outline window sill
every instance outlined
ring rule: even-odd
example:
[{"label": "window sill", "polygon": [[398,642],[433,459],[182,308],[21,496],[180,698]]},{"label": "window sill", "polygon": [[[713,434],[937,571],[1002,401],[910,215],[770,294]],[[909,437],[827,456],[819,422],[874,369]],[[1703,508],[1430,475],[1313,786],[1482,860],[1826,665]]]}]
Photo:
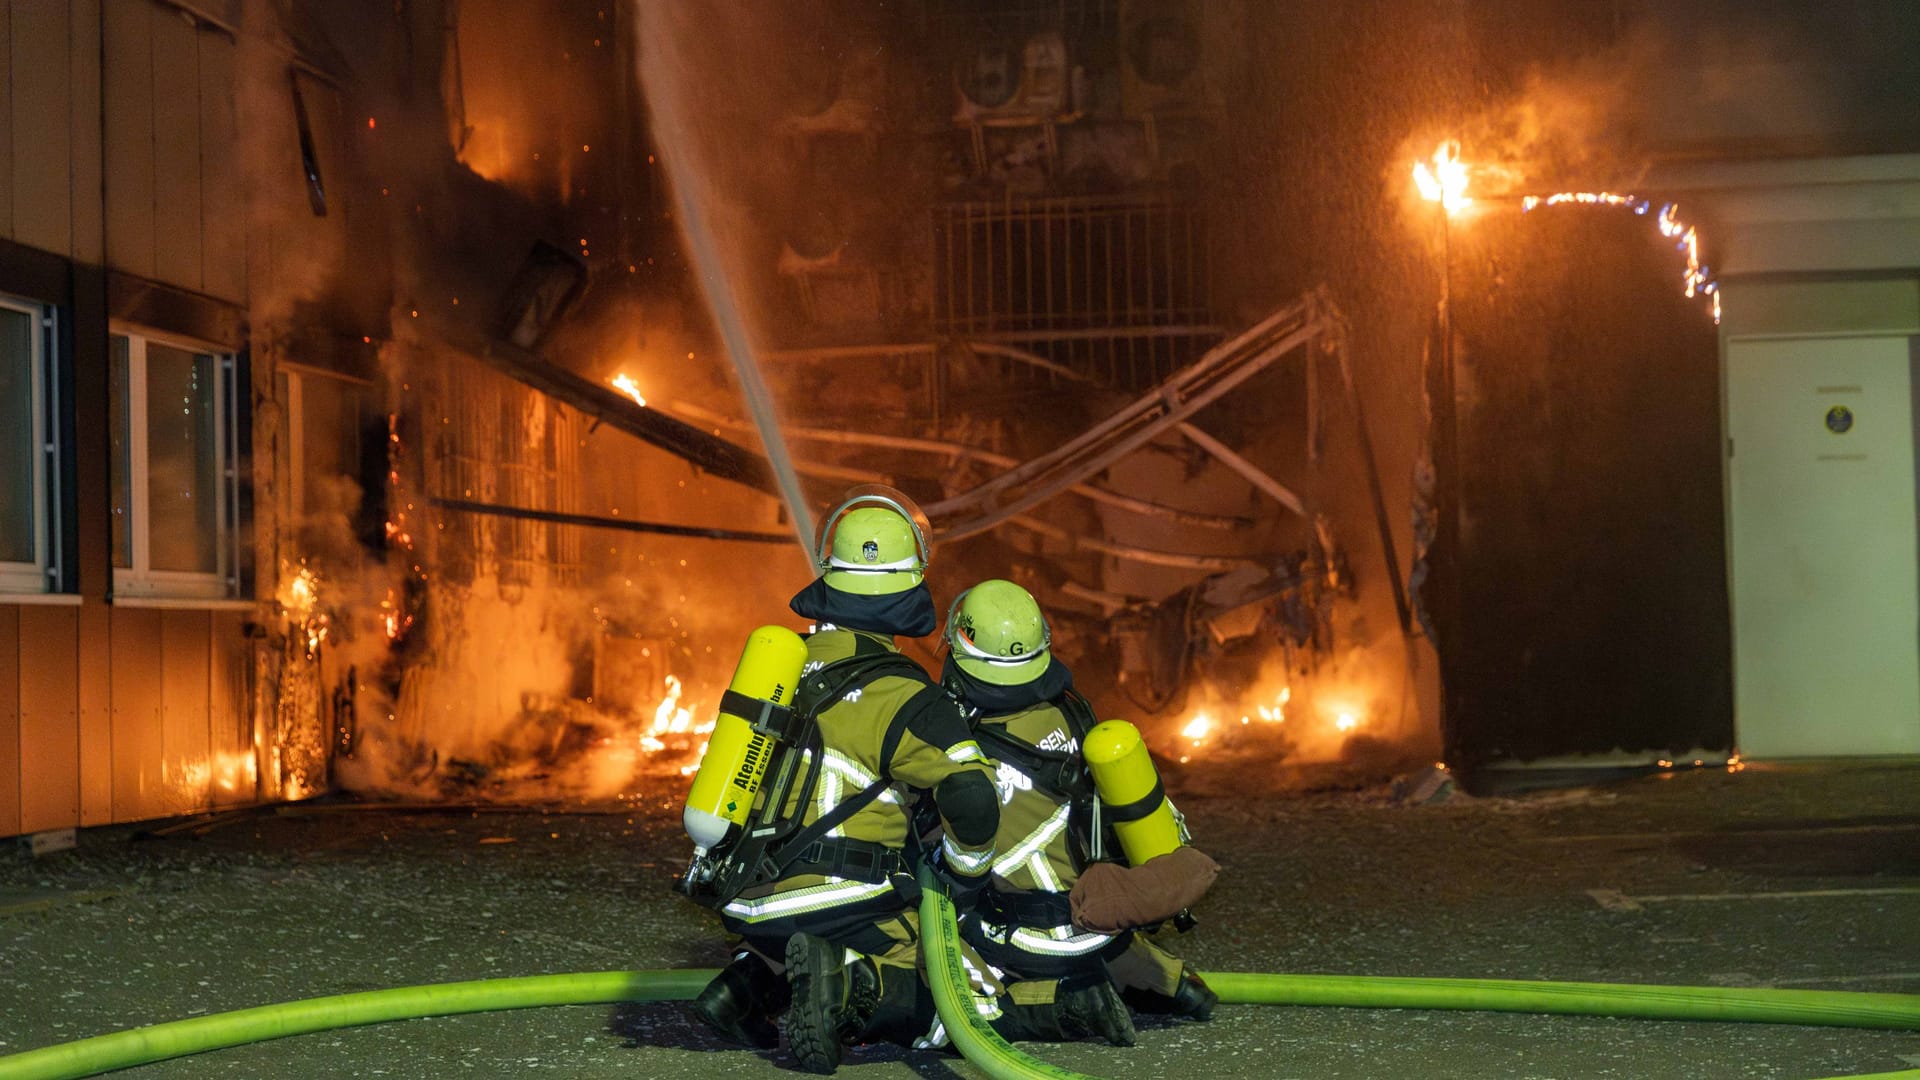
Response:
[{"label": "window sill", "polygon": [[82,605],[82,598],[79,594],[65,593],[48,593],[0,592],[0,605],[78,606]]},{"label": "window sill", "polygon": [[158,609],[225,611],[252,611],[258,608],[260,601],[206,597],[119,596],[108,601],[115,607]]}]

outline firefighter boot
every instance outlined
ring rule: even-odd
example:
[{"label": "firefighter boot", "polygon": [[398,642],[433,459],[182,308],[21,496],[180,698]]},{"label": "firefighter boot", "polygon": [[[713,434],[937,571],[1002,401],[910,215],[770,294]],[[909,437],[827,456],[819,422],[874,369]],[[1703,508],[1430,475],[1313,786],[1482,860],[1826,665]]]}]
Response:
[{"label": "firefighter boot", "polygon": [[1062,1024],[1071,1034],[1100,1036],[1113,1046],[1133,1046],[1136,1040],[1136,1033],[1128,1008],[1110,982],[1103,978],[1096,982],[1070,989],[1063,983],[1058,995]]},{"label": "firefighter boot", "polygon": [[1124,1001],[1137,1012],[1155,1015],[1168,1015],[1200,1021],[1208,1021],[1219,999],[1193,968],[1188,967],[1181,972],[1175,990],[1171,996],[1140,988],[1128,988],[1122,995]]},{"label": "firefighter boot", "polygon": [[765,961],[750,953],[741,952],[699,993],[692,1006],[695,1016],[718,1033],[734,1042],[770,1050],[778,1045],[778,1031],[773,1019],[786,1007],[790,994],[786,980],[772,971]]},{"label": "firefighter boot", "polygon": [[788,940],[785,959],[792,995],[786,1026],[789,1045],[802,1068],[813,1073],[832,1074],[840,1063],[843,1042],[861,1035],[876,1010],[880,988],[878,973],[871,959],[859,956],[849,964],[845,948],[813,935],[799,934]]},{"label": "firefighter boot", "polygon": [[886,1042],[910,1048],[933,1029],[936,1008],[930,990],[914,970],[900,967],[890,968],[880,967],[875,969],[879,977],[877,1002],[863,1029],[856,1038],[860,1042]]},{"label": "firefighter boot", "polygon": [[1117,1046],[1133,1046],[1136,1035],[1126,1006],[1105,980],[1078,985],[1064,979],[1058,983],[1022,982],[1001,998],[1001,1016],[991,1023],[995,1031],[1008,1041],[1072,1041],[1096,1035]]}]

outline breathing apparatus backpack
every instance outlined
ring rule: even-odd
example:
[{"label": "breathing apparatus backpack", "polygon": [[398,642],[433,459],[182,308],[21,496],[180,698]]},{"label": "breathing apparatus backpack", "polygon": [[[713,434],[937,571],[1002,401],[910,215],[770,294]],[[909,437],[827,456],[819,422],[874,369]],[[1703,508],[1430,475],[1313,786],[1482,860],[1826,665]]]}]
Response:
[{"label": "breathing apparatus backpack", "polygon": [[[1108,861],[1139,867],[1190,842],[1184,821],[1169,801],[1142,737],[1134,726],[1118,719],[1096,724],[1092,706],[1076,692],[1069,691],[1054,702],[1065,718],[1075,746],[1061,750],[1043,750],[1013,735],[1000,724],[976,724],[976,736],[990,757],[1019,769],[1040,791],[1069,803],[1068,839],[1072,856],[1081,867]],[[1195,924],[1190,911],[1176,913],[1174,923],[1183,931]]]},{"label": "breathing apparatus backpack", "polygon": [[[883,759],[879,778],[810,824],[802,826],[824,768],[825,748],[816,719],[821,712],[877,678],[891,674],[927,683],[925,672],[909,658],[887,649],[859,652],[802,674],[806,658],[804,639],[780,628],[755,630],[730,689],[722,696],[719,720],[690,792],[684,820],[696,849],[686,873],[676,882],[676,890],[701,904],[718,910],[753,884],[778,880],[801,854],[879,796],[892,782]],[[741,675],[760,654],[756,647],[768,630],[778,630],[793,640],[782,644],[783,657],[793,657],[791,645],[798,645],[798,659],[792,663],[794,691],[783,702],[778,695],[755,694],[752,680],[743,689]],[[713,791],[724,790],[728,799],[717,809],[710,806]],[[710,767],[722,780],[706,780]]]}]

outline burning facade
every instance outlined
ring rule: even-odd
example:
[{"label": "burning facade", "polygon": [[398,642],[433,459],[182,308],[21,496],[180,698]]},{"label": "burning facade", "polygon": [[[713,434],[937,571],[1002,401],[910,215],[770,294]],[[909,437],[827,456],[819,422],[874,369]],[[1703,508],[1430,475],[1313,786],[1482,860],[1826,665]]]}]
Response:
[{"label": "burning facade", "polygon": [[[1733,744],[1727,625],[1716,389],[1738,338],[1821,329],[1790,310],[1872,311],[1841,330],[1897,331],[1916,261],[1898,225],[1808,268],[1789,260],[1791,203],[1820,185],[1709,164],[1738,135],[1753,158],[1781,157],[1781,137],[1708,76],[1753,52],[1690,64],[1679,44],[1718,40],[1700,20],[1617,5],[1560,5],[1552,33],[1516,5],[1374,5],[1360,16],[1285,5],[1087,0],[908,5],[528,5],[499,0],[265,6],[110,0],[10,22],[18,64],[0,303],[12,432],[0,609],[0,756],[0,833],[150,817],[350,787],[405,796],[584,800],[665,794],[695,757],[734,648],[810,575],[793,538],[834,490],[876,479],[904,488],[934,513],[941,599],[989,575],[1029,587],[1054,617],[1059,648],[1102,713],[1135,719],[1169,763],[1448,760],[1468,765],[1614,750],[1674,756]],[[1891,111],[1828,110],[1792,137],[1806,154],[1880,153],[1879,164],[1825,166],[1885,194],[1912,182],[1884,159],[1917,141]],[[1766,274],[1868,274],[1866,309],[1827,295],[1855,287]]]}]

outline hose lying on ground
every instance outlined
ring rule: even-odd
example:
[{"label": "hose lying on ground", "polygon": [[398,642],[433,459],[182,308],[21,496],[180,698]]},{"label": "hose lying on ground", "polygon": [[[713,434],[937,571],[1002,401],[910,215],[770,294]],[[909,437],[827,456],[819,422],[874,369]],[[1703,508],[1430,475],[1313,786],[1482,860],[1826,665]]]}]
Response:
[{"label": "hose lying on ground", "polygon": [[[690,999],[717,973],[712,969],[577,973],[424,985],[306,999],[136,1028],[0,1057],[0,1080],[65,1080],[275,1038],[395,1020],[519,1008]],[[1224,1003],[1507,1011],[1684,1020],[1737,1021],[1920,1031],[1920,996],[1884,993],[1484,980],[1224,973],[1203,974]],[[937,889],[927,889],[921,905],[935,998],[950,1036],[964,1055],[996,1077],[1071,1077],[1077,1075],[1029,1058],[974,1021],[952,927],[952,906]],[[1875,1076],[1920,1078],[1920,1069]]]}]

